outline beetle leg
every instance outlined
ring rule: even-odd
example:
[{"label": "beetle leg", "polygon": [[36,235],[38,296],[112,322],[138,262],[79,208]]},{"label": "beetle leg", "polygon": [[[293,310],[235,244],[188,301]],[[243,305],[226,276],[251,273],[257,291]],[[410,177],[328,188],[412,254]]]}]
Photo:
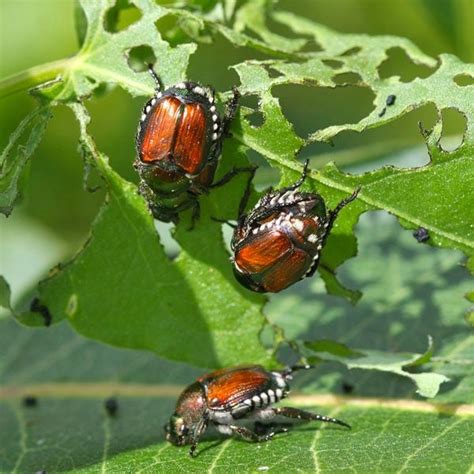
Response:
[{"label": "beetle leg", "polygon": [[200,214],[200,205],[198,200],[196,200],[192,202],[194,202],[193,207],[191,218],[191,224],[189,228],[187,229],[190,231],[194,229],[196,221],[199,220]]},{"label": "beetle leg", "polygon": [[273,409],[276,415],[284,416],[290,418],[308,421],[319,421],[333,423],[346,427],[351,429],[351,426],[343,421],[334,418],[326,417],[326,416],[309,412],[297,408],[289,407],[282,407],[280,408],[275,408]]},{"label": "beetle leg", "polygon": [[[338,214],[344,207],[355,199],[360,191],[360,186],[350,196],[344,199],[338,204],[334,210],[329,211],[327,220],[324,224],[324,231],[319,244],[322,248],[333,226],[335,220]],[[310,268],[306,273],[305,277],[309,277],[313,276],[315,272],[319,265],[320,256],[320,252],[318,251],[314,258]],[[333,271],[327,268],[326,269],[332,272]]]},{"label": "beetle leg", "polygon": [[150,74],[154,80],[156,85],[156,90],[159,91],[164,89],[163,84],[160,78],[154,69],[152,64],[148,64],[147,67],[148,70]]},{"label": "beetle leg", "polygon": [[192,435],[191,441],[191,445],[189,453],[192,458],[197,456],[196,450],[198,445],[199,439],[205,431],[207,429],[209,420],[206,412],[198,423]]},{"label": "beetle leg", "polygon": [[240,217],[243,213],[248,202],[251,192],[251,185],[256,172],[257,168],[253,166],[248,167],[235,168],[230,171],[221,178],[216,182],[211,185],[210,188],[214,188],[219,187],[227,183],[234,177],[239,174],[243,172],[248,172],[249,175],[244,193],[239,204],[238,216]]},{"label": "beetle leg", "polygon": [[291,426],[293,426],[292,423],[270,423],[266,424],[259,421],[254,422],[254,430],[257,435],[262,435],[267,434],[272,431],[274,434],[281,433],[286,433]]},{"label": "beetle leg", "polygon": [[238,103],[241,95],[239,91],[235,85],[232,89],[233,95],[231,99],[229,99],[225,105],[225,114],[222,123],[221,136],[228,136],[231,123],[235,117],[238,106]]},{"label": "beetle leg", "polygon": [[247,172],[250,174],[249,179],[247,186],[249,187],[252,180],[255,174],[257,168],[252,166],[248,167],[234,168],[223,176],[217,181],[211,184],[208,188],[214,188],[222,186],[230,181],[234,177],[243,172]]},{"label": "beetle leg", "polygon": [[355,200],[361,188],[359,186],[350,196],[344,199],[337,205],[335,209],[329,212],[329,216],[328,225],[326,231],[326,233],[328,233],[332,227],[333,224],[339,212],[348,204],[354,200]]},{"label": "beetle leg", "polygon": [[267,441],[271,439],[274,435],[274,431],[267,432],[266,434],[258,434],[251,430],[243,426],[233,425],[227,425],[233,433],[238,435],[247,441],[254,442],[258,442]]}]

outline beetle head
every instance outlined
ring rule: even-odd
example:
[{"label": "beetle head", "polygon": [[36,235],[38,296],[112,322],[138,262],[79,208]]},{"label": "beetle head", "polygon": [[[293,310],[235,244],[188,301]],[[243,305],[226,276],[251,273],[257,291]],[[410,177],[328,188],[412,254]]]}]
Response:
[{"label": "beetle head", "polygon": [[184,418],[179,415],[175,413],[170,418],[169,422],[165,425],[166,439],[173,444],[177,446],[182,446],[189,443],[190,439],[190,428],[187,424]]}]

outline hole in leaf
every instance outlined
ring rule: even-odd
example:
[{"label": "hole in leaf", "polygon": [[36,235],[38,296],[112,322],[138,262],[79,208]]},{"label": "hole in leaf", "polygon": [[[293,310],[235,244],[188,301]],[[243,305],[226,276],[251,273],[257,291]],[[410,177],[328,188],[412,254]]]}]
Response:
[{"label": "hole in leaf", "polygon": [[104,19],[104,29],[111,33],[116,33],[124,30],[134,23],[140,20],[142,16],[141,11],[132,3],[128,0],[117,0],[115,5],[106,12]]},{"label": "hole in leaf", "polygon": [[313,132],[331,125],[350,123],[356,123],[372,112],[374,95],[370,89],[359,87],[317,88],[301,85],[274,86],[273,92],[279,99],[286,117],[293,124],[296,131],[300,136],[304,137]]},{"label": "hole in leaf", "polygon": [[454,77],[454,81],[457,85],[465,87],[466,86],[474,85],[474,77],[471,76],[467,74],[460,74]]},{"label": "hole in leaf", "polygon": [[[88,104],[91,117],[90,131],[96,141],[98,149],[105,153],[109,157],[112,168],[124,178],[135,183],[138,183],[138,175],[131,164],[136,157],[135,142],[135,135],[143,106],[148,97],[131,98],[122,88],[111,88],[108,94],[102,95]],[[112,127],[108,126],[111,110],[122,119]]]},{"label": "hole in leaf", "polygon": [[256,95],[242,95],[240,99],[239,104],[242,106],[248,107],[256,111],[257,110],[259,109],[259,97]]},{"label": "hole in leaf", "polygon": [[142,45],[130,49],[128,52],[128,63],[131,69],[136,72],[142,72],[147,70],[147,64],[155,64],[156,60],[156,57],[153,50],[150,46]]},{"label": "hole in leaf", "polygon": [[253,110],[246,117],[247,121],[253,126],[258,127],[264,124],[264,118],[263,114],[259,109],[259,99],[257,95],[248,95],[246,96],[242,96],[239,103],[243,107],[247,107]]},{"label": "hole in leaf", "polygon": [[463,138],[467,125],[467,121],[465,116],[455,108],[447,108],[442,110],[442,118],[443,128],[440,143],[441,148],[445,151],[450,152],[454,151],[461,146],[463,142]]},{"label": "hole in leaf", "polygon": [[160,243],[163,247],[167,256],[171,260],[175,260],[179,254],[180,250],[180,247],[176,240],[175,241],[172,235],[172,232],[174,228],[174,224],[161,222],[154,220],[155,228],[160,237]]},{"label": "hole in leaf", "polygon": [[87,32],[88,27],[88,23],[86,15],[84,11],[79,2],[74,2],[74,21],[77,39],[78,39],[79,47],[83,45]]},{"label": "hole in leaf", "polygon": [[343,66],[343,62],[335,60],[329,60],[323,59],[322,62],[326,65],[334,69],[338,69]]},{"label": "hole in leaf", "polygon": [[283,38],[299,39],[299,40],[303,39],[307,41],[302,47],[297,50],[300,52],[311,52],[322,51],[322,49],[318,43],[315,40],[313,35],[308,33],[303,33],[299,32],[296,34],[288,25],[279,22],[273,19],[270,15],[267,19],[267,25],[271,32],[279,35]]},{"label": "hole in leaf", "polygon": [[323,49],[319,43],[313,38],[310,38],[307,42],[299,51],[300,52],[311,52],[311,53],[324,51],[323,50]]},{"label": "hole in leaf", "polygon": [[[324,143],[313,143],[305,147],[300,154],[302,158],[312,158],[311,165],[318,168],[331,161],[335,161],[338,166],[345,171],[356,172],[372,171],[386,165],[391,165],[401,167],[416,167],[426,165],[429,161],[429,157],[424,139],[419,132],[418,124],[420,120],[425,128],[432,129],[438,119],[436,107],[432,104],[428,104],[418,109],[410,112],[395,121],[390,122],[381,127],[368,129],[360,133],[352,131],[343,131],[333,138],[334,147]],[[346,107],[355,107],[352,103]]]},{"label": "hole in leaf", "polygon": [[354,47],[349,49],[340,55],[341,56],[347,57],[348,56],[352,56],[357,54],[363,49],[360,47]]},{"label": "hole in leaf", "polygon": [[335,83],[340,85],[361,83],[363,82],[361,76],[357,73],[351,72],[347,72],[345,73],[341,73],[336,75],[332,78]]},{"label": "hole in leaf", "polygon": [[281,73],[277,70],[271,67],[267,67],[267,71],[270,77],[273,78],[277,78],[282,76],[283,74]]},{"label": "hole in leaf", "polygon": [[263,113],[259,111],[254,111],[256,112],[253,112],[247,116],[246,117],[247,121],[254,127],[258,127],[262,126],[264,122],[264,118]]},{"label": "hole in leaf", "polygon": [[385,79],[394,76],[400,76],[401,82],[409,82],[416,78],[425,78],[432,74],[434,70],[426,66],[421,65],[417,65],[411,60],[403,49],[398,47],[387,49],[388,58],[379,65],[378,69],[380,78]]},{"label": "hole in leaf", "polygon": [[[218,91],[230,90],[233,85],[239,85],[240,81],[236,71],[229,66],[253,59],[258,60],[269,59],[264,54],[250,48],[236,48],[226,39],[219,34],[212,43],[206,44],[201,43],[195,54],[191,55],[188,70],[188,77],[204,84],[210,84]],[[218,63],[219,69],[215,68]]]},{"label": "hole in leaf", "polygon": [[202,28],[199,22],[191,17],[187,18],[180,17],[171,13],[159,18],[155,23],[156,28],[160,33],[163,39],[165,39],[171,46],[175,47],[183,43],[188,43],[192,41],[207,42],[210,40],[203,36],[202,35]]}]

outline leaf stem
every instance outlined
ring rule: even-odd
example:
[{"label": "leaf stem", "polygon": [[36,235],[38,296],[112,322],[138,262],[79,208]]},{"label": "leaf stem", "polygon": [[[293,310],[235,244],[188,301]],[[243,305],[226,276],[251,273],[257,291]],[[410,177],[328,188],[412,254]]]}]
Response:
[{"label": "leaf stem", "polygon": [[15,93],[29,89],[49,80],[54,79],[68,69],[75,58],[63,58],[65,59],[58,60],[32,67],[16,74],[10,76],[0,81],[0,98],[6,97]]}]

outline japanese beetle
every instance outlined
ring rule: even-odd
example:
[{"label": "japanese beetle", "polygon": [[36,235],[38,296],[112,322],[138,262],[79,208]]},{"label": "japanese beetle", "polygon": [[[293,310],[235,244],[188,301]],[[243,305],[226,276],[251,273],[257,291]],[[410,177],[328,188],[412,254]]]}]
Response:
[{"label": "japanese beetle", "polygon": [[193,219],[198,216],[199,210],[198,195],[212,188],[226,183],[233,176],[241,171],[251,171],[247,168],[235,169],[213,184],[218,159],[221,153],[223,139],[228,133],[230,125],[235,115],[240,94],[234,86],[233,97],[225,104],[225,115],[222,119],[216,109],[214,89],[206,88],[195,82],[182,82],[164,90],[158,76],[149,65],[149,71],[155,81],[157,86],[155,95],[145,104],[136,137],[136,148],[138,157],[133,164],[140,176],[139,192],[145,198],[154,217],[165,222],[177,222],[179,212],[190,208],[194,208]]},{"label": "japanese beetle", "polygon": [[319,194],[299,191],[307,175],[308,161],[306,161],[303,172],[299,180],[290,186],[276,191],[270,190],[262,197],[248,214],[241,214],[235,227],[231,245],[233,253],[232,260],[236,279],[245,287],[256,292],[278,292],[290,286],[303,278],[312,276],[316,271],[320,257],[320,253],[336,218],[341,209],[356,198],[359,190],[355,191],[351,196],[341,201],[334,210],[327,212],[323,198]]},{"label": "japanese beetle", "polygon": [[350,428],[348,424],[340,420],[290,407],[274,408],[270,406],[289,395],[289,383],[295,370],[312,368],[308,365],[291,367],[281,371],[269,371],[258,365],[250,365],[222,369],[200,377],[183,391],[177,402],[176,409],[165,427],[166,439],[176,446],[191,445],[190,455],[195,456],[199,439],[211,423],[220,433],[228,435],[235,434],[247,441],[255,442],[268,441],[274,436],[275,432],[258,433],[235,422],[249,418],[257,421],[267,421],[279,415],[288,418],[309,421],[313,420],[333,423]]}]

